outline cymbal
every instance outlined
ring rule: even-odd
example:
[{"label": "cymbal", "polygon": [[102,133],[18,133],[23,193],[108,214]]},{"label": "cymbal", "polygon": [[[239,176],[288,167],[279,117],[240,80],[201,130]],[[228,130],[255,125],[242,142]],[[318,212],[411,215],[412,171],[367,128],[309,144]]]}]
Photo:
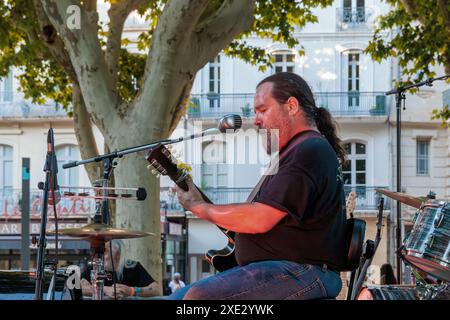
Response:
[{"label": "cymbal", "polygon": [[[84,226],[80,228],[74,228],[62,229],[58,230],[58,234],[68,236],[82,238],[88,238],[91,240],[101,240],[106,242],[115,239],[125,239],[145,237],[150,235],[155,236],[155,234],[147,232],[131,230],[113,228],[107,225],[98,223],[92,223]],[[48,232],[48,234],[56,234],[55,230],[53,230]]]},{"label": "cymbal", "polygon": [[376,188],[375,190],[378,192],[383,194],[400,202],[418,209],[422,206],[421,205],[428,199],[425,197],[415,197],[404,193],[396,192],[391,191],[386,189]]}]

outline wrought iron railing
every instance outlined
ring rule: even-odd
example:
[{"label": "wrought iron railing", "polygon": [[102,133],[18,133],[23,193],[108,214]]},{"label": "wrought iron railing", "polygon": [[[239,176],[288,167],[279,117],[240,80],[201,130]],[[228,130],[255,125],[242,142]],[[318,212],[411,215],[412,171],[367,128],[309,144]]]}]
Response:
[{"label": "wrought iron railing", "polygon": [[[388,111],[388,99],[383,92],[364,92],[351,91],[347,92],[338,92],[314,93],[317,107],[326,107],[334,116],[369,116],[386,115]],[[246,117],[254,117],[253,104],[254,94],[193,94],[188,109],[188,118],[217,118],[230,113],[236,113]]]}]

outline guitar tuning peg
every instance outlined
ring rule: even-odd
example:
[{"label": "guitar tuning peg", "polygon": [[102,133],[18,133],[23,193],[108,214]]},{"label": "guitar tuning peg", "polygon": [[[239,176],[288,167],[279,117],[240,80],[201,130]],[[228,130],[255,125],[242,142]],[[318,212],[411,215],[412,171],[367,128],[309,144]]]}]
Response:
[{"label": "guitar tuning peg", "polygon": [[152,170],[154,167],[151,165],[147,165],[147,167],[145,167],[149,170]]},{"label": "guitar tuning peg", "polygon": [[156,176],[157,175],[160,173],[155,169],[153,169],[152,168],[151,173]]},{"label": "guitar tuning peg", "polygon": [[162,174],[157,173],[156,175],[155,173],[155,177],[159,179],[161,175]]}]

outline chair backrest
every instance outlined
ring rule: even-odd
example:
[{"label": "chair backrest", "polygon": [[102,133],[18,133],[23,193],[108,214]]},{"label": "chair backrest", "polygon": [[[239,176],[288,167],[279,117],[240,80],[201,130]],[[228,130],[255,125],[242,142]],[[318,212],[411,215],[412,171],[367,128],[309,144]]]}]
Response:
[{"label": "chair backrest", "polygon": [[346,247],[347,249],[346,266],[347,271],[352,271],[356,269],[359,265],[363,250],[364,241],[365,235],[365,230],[366,224],[364,220],[358,219],[353,217],[353,212],[356,207],[356,193],[352,190],[348,195],[346,203],[346,214],[347,218],[346,223]]},{"label": "chair backrest", "polygon": [[346,220],[346,231],[347,233],[346,238],[347,256],[346,267],[347,271],[352,271],[356,269],[359,265],[362,255],[365,235],[366,223],[363,219],[351,218]]}]

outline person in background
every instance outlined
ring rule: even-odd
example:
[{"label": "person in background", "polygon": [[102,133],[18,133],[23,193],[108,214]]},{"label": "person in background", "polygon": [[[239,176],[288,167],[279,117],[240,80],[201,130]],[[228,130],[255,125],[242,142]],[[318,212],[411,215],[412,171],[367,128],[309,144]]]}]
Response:
[{"label": "person in background", "polygon": [[169,289],[170,287],[171,291],[172,294],[179,289],[185,287],[185,283],[181,280],[181,276],[180,273],[176,272],[173,276],[172,279],[169,284]]},{"label": "person in background", "polygon": [[[130,297],[149,297],[161,295],[158,284],[141,264],[140,262],[132,260],[126,260],[124,252],[124,242],[116,239],[111,241],[112,245],[112,255],[114,260],[114,264],[116,284],[116,291],[117,299],[122,299]],[[106,245],[104,258],[105,262],[105,269],[108,277],[105,279],[104,294],[107,298],[114,299],[114,290],[110,249],[110,242],[107,242]],[[92,289],[90,273],[91,269],[89,266],[82,275],[81,283],[83,296],[92,296]]]},{"label": "person in background", "polygon": [[397,282],[392,266],[389,264],[384,264],[381,266],[380,273],[380,285],[390,285],[397,284]]}]

